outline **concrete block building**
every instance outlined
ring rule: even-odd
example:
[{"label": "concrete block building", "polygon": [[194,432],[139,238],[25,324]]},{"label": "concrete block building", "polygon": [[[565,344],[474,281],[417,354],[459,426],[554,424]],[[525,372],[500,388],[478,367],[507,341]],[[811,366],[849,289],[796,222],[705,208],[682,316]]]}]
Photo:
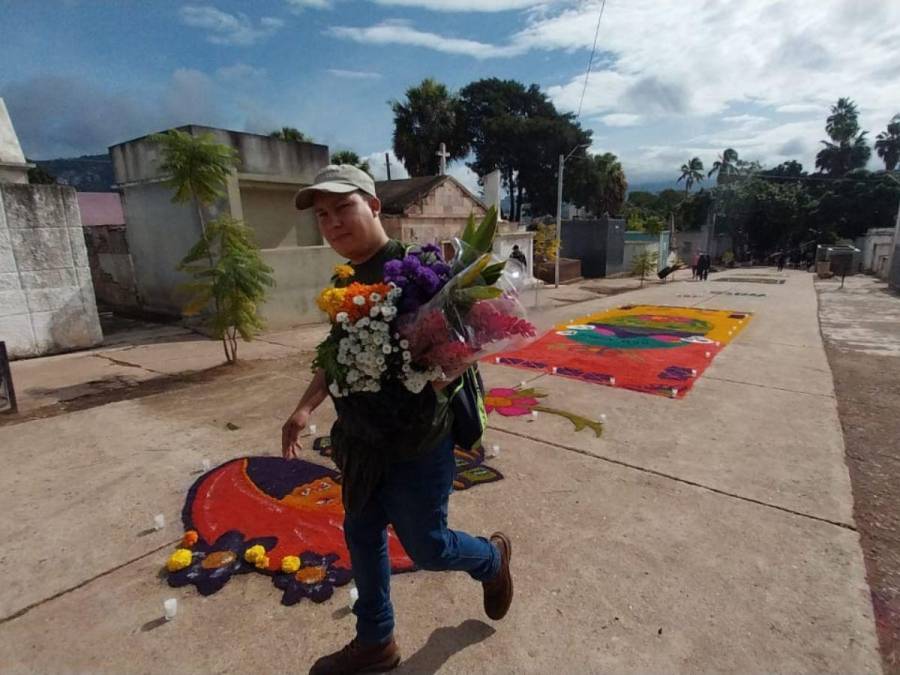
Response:
[{"label": "concrete block building", "polygon": [[[322,319],[314,301],[317,293],[331,276],[333,266],[342,261],[322,240],[311,212],[298,212],[294,206],[294,195],[300,187],[311,184],[317,172],[326,166],[329,158],[327,146],[283,140],[267,136],[193,125],[179,128],[192,135],[212,134],[216,141],[237,149],[240,164],[228,179],[225,196],[210,209],[209,216],[227,215],[244,221],[253,231],[265,262],[273,268],[276,284],[260,311],[271,330]],[[135,283],[142,307],[149,312],[179,316],[185,299],[177,287],[188,278],[175,270],[178,263],[201,235],[200,221],[196,204],[172,204],[172,189],[165,183],[168,177],[161,172],[159,146],[146,136],[110,147],[117,185],[122,190],[128,246],[134,266]]]}]

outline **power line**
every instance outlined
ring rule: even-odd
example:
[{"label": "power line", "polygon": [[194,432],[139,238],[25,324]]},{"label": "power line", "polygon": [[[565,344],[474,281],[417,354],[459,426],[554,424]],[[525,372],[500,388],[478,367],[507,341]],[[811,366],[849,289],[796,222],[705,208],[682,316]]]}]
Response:
[{"label": "power line", "polygon": [[606,0],[602,0],[602,2],[598,19],[591,53],[587,70],[585,75],[585,79],[576,117],[579,118],[581,113],[589,77],[591,71],[596,49],[599,33],[600,26],[606,3]]}]

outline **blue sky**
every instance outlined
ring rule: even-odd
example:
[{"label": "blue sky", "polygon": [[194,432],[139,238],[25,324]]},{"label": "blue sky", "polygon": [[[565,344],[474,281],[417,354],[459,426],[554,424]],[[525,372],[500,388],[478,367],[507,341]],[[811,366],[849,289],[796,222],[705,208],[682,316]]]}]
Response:
[{"label": "blue sky", "polygon": [[[455,90],[482,77],[510,78],[540,85],[563,111],[577,110],[601,2],[594,0],[278,0],[191,2],[162,1],[0,0],[0,88],[27,155],[38,159],[101,152],[109,145],[179,124],[198,123],[263,133],[288,124],[331,146],[379,159],[390,146],[393,119],[386,101],[402,97],[406,88],[431,75]],[[742,2],[631,0],[607,0],[600,26],[597,57],[584,99],[581,123],[594,132],[594,150],[619,154],[631,183],[674,177],[681,163],[696,154],[709,166],[726,146],[770,166],[795,157],[811,168],[829,106],[840,95],[855,99],[872,138],[900,108],[900,3],[889,0],[747,0]],[[474,179],[460,162],[450,170],[471,185]]]}]

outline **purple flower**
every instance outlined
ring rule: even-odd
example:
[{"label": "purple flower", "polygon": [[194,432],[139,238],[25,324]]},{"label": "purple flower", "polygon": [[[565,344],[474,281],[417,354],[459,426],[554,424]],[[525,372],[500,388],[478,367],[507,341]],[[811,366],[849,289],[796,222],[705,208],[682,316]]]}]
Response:
[{"label": "purple flower", "polygon": [[395,260],[397,259],[386,262],[384,266],[384,277],[400,277],[403,273],[403,264],[401,260]]},{"label": "purple flower", "polygon": [[431,265],[431,270],[441,277],[449,277],[451,272],[451,267],[447,264],[443,262],[439,261]]},{"label": "purple flower", "polygon": [[416,271],[415,278],[416,284],[421,288],[429,299],[436,293],[440,285],[440,281],[436,273],[427,267],[421,267]]},{"label": "purple flower", "polygon": [[402,269],[404,274],[409,275],[414,274],[417,269],[422,265],[419,260],[416,256],[409,255],[403,259],[402,264]]},{"label": "purple flower", "polygon": [[433,244],[427,244],[422,246],[421,250],[423,254],[431,253],[435,255],[440,256],[441,250],[437,245]]}]

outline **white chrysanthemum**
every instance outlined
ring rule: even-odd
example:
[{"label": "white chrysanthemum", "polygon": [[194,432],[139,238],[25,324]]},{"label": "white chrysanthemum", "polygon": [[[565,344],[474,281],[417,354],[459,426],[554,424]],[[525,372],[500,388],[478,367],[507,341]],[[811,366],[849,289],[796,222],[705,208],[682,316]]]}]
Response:
[{"label": "white chrysanthemum", "polygon": [[402,356],[403,360],[406,361],[410,361],[411,359],[411,353],[408,351],[403,351]]},{"label": "white chrysanthemum", "polygon": [[371,308],[370,307],[369,316],[373,318],[378,316],[381,312],[381,309],[376,306]]},{"label": "white chrysanthemum", "polygon": [[377,303],[381,301],[382,297],[379,293],[375,292],[374,292],[370,294],[369,299],[372,303]]},{"label": "white chrysanthemum", "polygon": [[338,323],[343,323],[349,320],[349,315],[345,312],[340,312],[336,314],[335,319]]},{"label": "white chrysanthemum", "polygon": [[390,354],[392,353],[392,349],[390,345],[386,344],[382,346],[382,351],[385,355]]},{"label": "white chrysanthemum", "polygon": [[329,390],[334,397],[340,397],[341,393],[340,392],[340,388],[336,382],[332,382],[329,386]]},{"label": "white chrysanthemum", "polygon": [[406,350],[409,348],[409,344],[408,340],[404,339],[403,339],[401,340],[400,340],[399,344],[402,349]]},{"label": "white chrysanthemum", "polygon": [[356,324],[357,329],[361,329],[365,328],[369,325],[370,321],[368,317],[362,317]]},{"label": "white chrysanthemum", "polygon": [[358,306],[362,306],[364,305],[366,301],[364,297],[365,296],[359,295],[355,295],[352,300],[354,304]]}]

